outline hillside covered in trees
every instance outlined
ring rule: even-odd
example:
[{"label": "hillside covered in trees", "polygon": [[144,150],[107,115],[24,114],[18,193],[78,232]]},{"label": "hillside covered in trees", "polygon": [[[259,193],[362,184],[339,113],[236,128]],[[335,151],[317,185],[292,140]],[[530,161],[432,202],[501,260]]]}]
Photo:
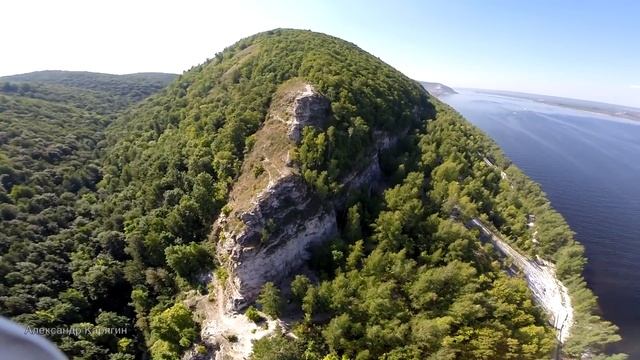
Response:
[{"label": "hillside covered in trees", "polygon": [[102,114],[114,114],[132,104],[138,102],[162,89],[176,78],[176,74],[154,73],[140,73],[120,75],[73,71],[61,71],[47,70],[22,74],[0,77],[1,91],[7,94],[14,93],[26,97],[62,103]]},{"label": "hillside covered in trees", "polygon": [[[292,282],[266,283],[255,305],[245,310],[248,318],[262,324],[264,316],[289,318],[289,332],[267,336],[255,342],[251,359],[389,359],[548,359],[557,347],[556,334],[520,276],[510,276],[492,248],[481,241],[478,232],[465,226],[467,219],[480,218],[504,236],[521,252],[555,262],[559,278],[570,288],[577,318],[571,338],[560,348],[566,359],[579,359],[585,352],[599,359],[606,344],[617,339],[615,327],[597,316],[597,302],[582,280],[583,254],[562,217],[552,209],[539,187],[508,162],[493,142],[412,80],[352,44],[333,37],[307,31],[277,29],[246,38],[189,70],[159,92],[169,76],[148,74],[124,76],[44,73],[0,79],[0,250],[0,312],[26,326],[52,328],[125,329],[116,333],[95,331],[76,334],[53,334],[49,337],[72,359],[179,359],[185,351],[205,356],[216,351],[200,337],[200,318],[188,304],[193,294],[207,294],[211,302],[219,301],[209,282],[209,273],[218,279],[232,275],[215,254],[220,240],[209,236],[215,219],[232,210],[224,206],[262,127],[277,93],[293,81],[309,83],[330,102],[330,116],[325,128],[306,128],[290,159],[321,202],[343,198],[336,213],[339,232],[314,251],[303,273],[292,273]],[[375,155],[385,178],[373,191],[347,191],[343,183],[353,169],[362,166],[381,131],[399,138],[398,143]],[[539,231],[534,242],[526,221],[535,214]],[[267,245],[273,229],[265,229],[262,241]],[[250,171],[257,178],[266,170],[254,166]],[[159,90],[140,104],[132,104]]]},{"label": "hillside covered in trees", "polygon": [[[86,225],[86,215],[94,211],[91,207],[102,174],[100,161],[106,129],[119,111],[158,91],[176,76],[167,74],[157,77],[152,74],[148,77],[136,75],[124,76],[56,71],[33,73],[0,78],[0,313],[26,325],[63,324],[84,320],[88,314],[102,306],[72,287],[75,265],[82,259],[73,259],[73,253],[85,243],[98,243],[96,239],[84,237],[79,229]],[[109,275],[97,272],[86,277],[86,285],[99,281],[94,276],[99,275],[111,280]],[[35,318],[56,320],[51,322],[36,321]],[[86,263],[95,259],[84,259]]]},{"label": "hillside covered in trees", "polygon": [[[505,158],[495,144],[448,106],[431,99],[438,112],[414,141],[412,162],[402,161],[400,169],[406,174],[400,182],[386,191],[379,203],[363,197],[348,209],[342,234],[312,259],[320,274],[320,281],[313,282],[305,275],[297,275],[290,284],[291,299],[273,294],[270,283],[264,289],[258,302],[271,317],[281,314],[285,302],[291,301],[302,310],[303,318],[292,330],[298,337],[295,341],[279,335],[259,340],[254,349],[255,359],[537,359],[549,358],[552,353],[568,359],[578,359],[588,352],[598,359],[625,359],[623,354],[607,356],[601,353],[607,344],[619,339],[615,326],[597,316],[596,299],[586,287],[581,275],[584,263],[583,250],[560,215],[552,209],[538,186],[526,177]],[[513,246],[532,257],[539,256],[556,264],[557,274],[570,290],[575,319],[569,340],[559,345],[540,308],[535,305],[524,281],[517,276],[508,276],[492,245],[480,242],[478,231],[463,226],[471,219],[482,219],[509,240]],[[530,214],[535,214],[538,231],[535,242],[526,225]],[[328,353],[324,358],[309,356],[313,352]],[[488,165],[487,158],[500,165]]]}]

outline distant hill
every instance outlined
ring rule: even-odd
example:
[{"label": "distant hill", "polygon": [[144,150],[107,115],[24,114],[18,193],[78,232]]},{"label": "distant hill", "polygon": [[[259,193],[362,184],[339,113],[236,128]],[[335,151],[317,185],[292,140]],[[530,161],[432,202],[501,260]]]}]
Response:
[{"label": "distant hill", "polygon": [[420,81],[420,84],[432,95],[436,97],[444,96],[446,95],[457,94],[457,92],[452,88],[440,83]]},{"label": "distant hill", "polygon": [[46,70],[0,77],[0,81],[21,82],[34,82],[68,86],[99,91],[128,92],[127,86],[133,85],[142,86],[140,85],[150,86],[163,87],[177,78],[177,74],[148,72],[119,75],[80,71]]},{"label": "distant hill", "polygon": [[[130,104],[137,102],[157,92],[178,77],[174,74],[158,73],[139,73],[120,75],[75,71],[69,71],[47,70],[15,75],[0,77],[0,93],[11,94],[68,104],[70,103],[83,108],[100,103],[105,106],[98,112],[103,113],[117,111],[122,109]],[[95,107],[90,110],[97,110]]]}]

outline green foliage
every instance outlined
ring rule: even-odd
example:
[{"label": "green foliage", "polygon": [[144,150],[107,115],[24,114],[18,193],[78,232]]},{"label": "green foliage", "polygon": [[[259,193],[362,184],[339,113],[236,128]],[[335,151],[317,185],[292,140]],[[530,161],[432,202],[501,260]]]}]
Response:
[{"label": "green foliage", "polygon": [[288,338],[280,334],[276,334],[271,336],[260,339],[254,342],[252,354],[250,358],[252,360],[298,360],[305,359],[304,354],[304,348],[302,343],[296,340]]},{"label": "green foliage", "polygon": [[[553,211],[539,188],[505,160],[494,143],[448,108],[433,100],[439,113],[415,143],[422,155],[407,157],[416,161],[402,164],[407,170],[401,182],[385,191],[383,209],[365,224],[358,206],[348,208],[342,220],[345,245],[334,247],[339,241],[326,246],[324,253],[346,253],[337,259],[320,253],[327,279],[314,286],[299,275],[292,284],[292,297],[301,300],[301,308],[305,314],[304,327],[296,333],[305,344],[320,344],[314,353],[317,358],[340,359],[537,359],[549,357],[556,346],[554,332],[543,313],[533,302],[531,293],[523,279],[507,277],[497,261],[495,253],[482,245],[477,233],[466,228],[463,223],[472,217],[481,217],[506,234],[520,250],[556,259],[558,272],[570,289],[577,318],[572,338],[562,350],[568,356],[577,357],[586,351],[597,354],[604,344],[617,339],[614,327],[593,314],[596,304],[595,299],[579,276],[583,265],[582,248],[576,243],[562,218]],[[533,214],[540,237],[533,242],[533,230],[527,227],[528,214]],[[261,347],[261,356],[274,356],[278,347]],[[307,142],[306,155],[313,155],[312,142]],[[499,167],[508,167],[506,180]],[[361,230],[368,228],[374,229],[371,235]]]},{"label": "green foliage", "polygon": [[0,78],[0,93],[15,95],[52,102],[71,105],[80,109],[84,109],[101,114],[112,114],[159,91],[176,78],[175,74],[151,73],[143,73],[123,75],[116,75],[74,71],[39,71],[19,75],[7,76]]},{"label": "green foliage", "polygon": [[[429,123],[426,134],[419,140],[423,155],[420,165],[431,171],[432,190],[428,193],[432,200],[441,205],[440,211],[443,216],[456,212],[463,220],[478,216],[489,221],[516,248],[532,257],[538,256],[555,263],[557,275],[569,289],[574,309],[574,322],[569,339],[562,350],[567,356],[579,357],[586,352],[597,354],[609,343],[619,340],[616,327],[596,316],[597,302],[591,291],[587,289],[581,274],[585,263],[583,247],[573,239],[573,233],[560,214],[554,210],[539,187],[508,161],[494,143],[450,108],[434,100],[438,113],[436,120]],[[524,337],[538,330],[527,328]]]},{"label": "green foliage", "polygon": [[178,302],[171,307],[159,313],[151,318],[151,352],[154,359],[169,359],[178,358],[181,351],[191,346],[197,337],[198,331],[197,325],[193,319],[191,313],[182,302]]},{"label": "green foliage", "polygon": [[210,256],[204,247],[197,243],[191,243],[187,245],[176,245],[165,248],[166,263],[180,276],[187,279],[192,279],[198,274],[211,268],[212,260]]},{"label": "green foliage", "polygon": [[279,289],[271,282],[266,282],[263,286],[258,297],[257,302],[261,307],[261,310],[266,314],[275,318],[279,315],[281,310],[282,302]]},{"label": "green foliage", "polygon": [[300,301],[304,298],[308,290],[311,285],[309,278],[304,275],[296,275],[291,284],[291,292],[295,300]]},{"label": "green foliage", "polygon": [[138,346],[120,346],[127,341],[135,341],[131,319],[123,314],[131,314],[127,304],[130,288],[123,276],[124,238],[119,232],[100,229],[92,221],[101,210],[96,191],[103,174],[100,166],[106,127],[116,116],[116,112],[148,96],[166,85],[171,78],[132,76],[115,76],[87,73],[41,72],[0,78],[0,254],[0,313],[28,326],[69,327],[81,323],[85,326],[107,327],[116,323],[128,329],[128,334],[108,334],[100,336],[52,336],[52,338],[71,359],[107,359],[132,359]]},{"label": "green foliage", "polygon": [[347,218],[347,223],[345,227],[345,235],[349,240],[354,241],[362,238],[362,228],[360,210],[357,204],[348,209]]},{"label": "green foliage", "polygon": [[[69,357],[77,359],[120,359],[143,358],[176,359],[197,340],[198,328],[185,304],[176,300],[176,292],[212,264],[210,244],[203,243],[217,214],[232,212],[225,203],[272,102],[276,88],[294,77],[310,84],[331,101],[328,125],[321,129],[305,128],[293,157],[305,179],[326,202],[345,192],[341,182],[377,155],[373,136],[402,137],[397,147],[380,153],[381,165],[392,185],[382,196],[363,196],[340,211],[340,234],[321,250],[311,267],[318,270],[321,280],[317,285],[300,275],[291,283],[292,295],[306,316],[296,340],[278,334],[256,341],[252,359],[538,359],[548,357],[553,347],[553,332],[531,300],[532,296],[522,279],[508,279],[474,233],[462,224],[471,217],[483,217],[520,250],[555,262],[558,273],[571,291],[576,313],[573,335],[562,351],[574,358],[588,350],[597,357],[606,344],[619,338],[615,327],[594,314],[598,303],[581,278],[583,250],[560,215],[552,209],[539,187],[506,161],[494,143],[450,109],[429,97],[419,85],[355,46],[330,36],[304,31],[278,29],[246,38],[180,76],[162,92],[131,108],[126,107],[160,89],[173,77],[160,74],[108,75],[84,73],[44,72],[4,78],[0,90],[0,312],[28,326],[126,327],[132,332],[121,336],[57,336],[52,338]],[[276,286],[266,283],[257,302],[268,316],[278,317],[283,302]],[[214,269],[219,280],[228,279],[227,268]],[[249,308],[246,316],[258,321],[257,310]],[[265,170],[257,166],[251,170],[257,177]],[[528,226],[530,215],[535,215],[534,230]],[[265,241],[273,229],[265,226]]]},{"label": "green foliage", "polygon": [[[102,131],[90,131],[75,138],[92,139],[90,151],[100,148],[102,160],[97,168],[82,167],[92,171],[64,174],[59,182],[67,193],[80,195],[97,190],[91,197],[87,196],[77,208],[83,216],[78,228],[68,232],[74,243],[86,245],[74,255],[74,279],[93,301],[122,311],[132,297],[136,315],[136,326],[149,340],[150,310],[174,296],[180,284],[173,274],[189,279],[211,263],[198,245],[206,238],[212,222],[220,212],[240,171],[244,156],[253,143],[252,137],[266,117],[272,97],[279,85],[290,79],[299,78],[311,84],[331,101],[331,118],[327,128],[307,135],[310,154],[302,150],[296,155],[308,181],[325,197],[339,190],[337,180],[370,153],[373,131],[396,132],[420,126],[419,118],[431,108],[421,87],[374,57],[339,39],[305,31],[275,30],[242,40],[206,62],[184,73],[164,91],[141,104],[124,111],[109,127],[104,138]],[[116,86],[114,82],[125,78],[76,74],[41,73],[34,75],[41,84],[30,89],[7,85],[7,91],[22,91],[29,101],[43,101],[41,94],[46,88],[62,114],[65,104],[78,104],[74,91],[82,88],[88,108],[98,113],[123,109],[122,99],[136,99],[145,91],[131,84]],[[8,219],[19,216],[12,206],[18,207],[8,187],[6,195],[12,202],[2,206],[1,216]],[[55,223],[45,228],[65,226],[78,217],[59,208]],[[24,301],[9,300],[15,315],[35,307],[35,298]],[[112,282],[98,276],[98,267],[92,268],[89,261],[101,254],[107,275],[116,277]],[[31,198],[19,196],[19,201],[38,199],[39,206],[47,206],[37,187],[25,184],[35,192]],[[148,81],[151,89],[160,75],[141,75],[131,81]],[[153,352],[172,353],[171,345],[158,341]],[[67,150],[55,148],[53,152],[45,152],[53,162]],[[7,172],[12,182],[22,175],[10,164]],[[67,118],[79,118],[84,114],[69,108]],[[103,107],[99,101],[110,97],[113,106]],[[74,200],[62,205],[75,210]],[[119,294],[107,300],[106,291]],[[222,279],[227,276],[224,270],[216,270]],[[100,282],[92,287],[89,282],[93,277]],[[334,259],[341,259],[341,252],[336,249]],[[22,280],[16,273],[7,279]],[[15,77],[9,81],[18,82],[26,79]],[[104,128],[106,121],[94,125]],[[263,170],[255,168],[256,176]]]},{"label": "green foliage", "polygon": [[236,343],[238,340],[238,336],[234,334],[230,334],[232,335],[227,336],[227,340],[231,343]]},{"label": "green foliage", "polygon": [[176,360],[180,359],[179,352],[179,348],[172,344],[166,341],[162,340],[157,340],[151,345],[150,350],[151,355],[154,360]]},{"label": "green foliage", "polygon": [[264,319],[262,317],[257,310],[257,309],[252,306],[250,306],[246,309],[245,314],[248,319],[256,323],[260,322],[260,321]]},{"label": "green foliage", "polygon": [[[475,234],[453,220],[441,218],[428,210],[430,199],[424,195],[431,188],[420,173],[409,173],[402,183],[387,191],[385,195],[386,208],[373,220],[375,232],[364,240],[373,250],[366,253],[363,241],[358,241],[351,247],[344,267],[337,266],[333,279],[308,287],[301,305],[306,317],[314,330],[303,334],[306,341],[318,338],[310,335],[318,331],[327,350],[321,350],[319,355],[361,359],[479,359],[537,359],[546,357],[554,347],[553,333],[531,300],[531,294],[523,281],[518,279],[509,279],[490,263],[490,258],[475,256],[482,251]],[[316,315],[330,321],[312,322]]]}]

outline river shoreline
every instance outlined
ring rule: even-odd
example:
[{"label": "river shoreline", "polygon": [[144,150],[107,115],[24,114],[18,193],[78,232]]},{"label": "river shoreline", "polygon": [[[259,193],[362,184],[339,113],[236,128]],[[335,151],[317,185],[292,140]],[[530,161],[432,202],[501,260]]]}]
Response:
[{"label": "river shoreline", "polygon": [[502,255],[511,259],[513,263],[522,273],[530,289],[537,304],[543,308],[549,317],[550,323],[557,331],[557,338],[560,343],[564,343],[569,338],[571,328],[573,324],[574,312],[568,290],[561,281],[556,277],[554,265],[541,259],[530,259],[517,251],[510,246],[494,232],[487,227],[479,219],[475,218],[469,222],[469,225],[480,230],[482,237],[490,242]]}]

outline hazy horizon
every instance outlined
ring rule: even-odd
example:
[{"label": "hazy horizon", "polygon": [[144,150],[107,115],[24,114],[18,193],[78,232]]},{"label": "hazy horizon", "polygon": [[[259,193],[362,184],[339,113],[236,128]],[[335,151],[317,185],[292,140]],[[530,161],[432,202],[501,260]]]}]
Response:
[{"label": "hazy horizon", "polygon": [[442,83],[452,87],[513,91],[640,107],[640,49],[629,45],[631,34],[640,33],[640,26],[632,15],[640,12],[640,4],[631,1],[563,3],[548,1],[529,3],[494,0],[485,2],[405,1],[392,4],[357,1],[346,3],[331,1],[319,3],[280,0],[266,4],[258,1],[210,2],[191,0],[179,3],[140,1],[135,3],[118,0],[103,5],[71,0],[52,2],[27,0],[3,3],[0,8],[7,16],[0,24],[0,32],[13,35],[5,38],[4,55],[0,60],[0,76],[47,70],[89,71],[116,74],[143,72],[181,73],[202,62],[244,37],[276,28],[301,28],[329,34],[352,42],[415,79]]},{"label": "hazy horizon", "polygon": [[[556,97],[560,99],[564,99],[582,101],[605,104],[636,109],[640,110],[640,106],[635,106],[596,100],[583,99],[574,97],[560,96],[552,94],[535,93],[518,91],[507,89],[493,89],[483,88],[451,86],[446,82],[437,82],[421,79],[412,79],[419,82],[427,82],[438,83],[449,87],[455,90],[464,90],[489,91],[511,93],[536,96]],[[95,73],[100,74],[122,76],[127,75],[151,73],[174,75],[179,76],[181,73],[161,72],[157,72],[143,71],[131,73],[111,73],[97,72],[82,70],[72,70],[50,69],[46,69],[42,70],[35,70],[30,72],[4,75],[0,75],[0,78],[9,77],[16,75],[24,75],[32,73],[51,71],[59,71],[80,72]]]}]

